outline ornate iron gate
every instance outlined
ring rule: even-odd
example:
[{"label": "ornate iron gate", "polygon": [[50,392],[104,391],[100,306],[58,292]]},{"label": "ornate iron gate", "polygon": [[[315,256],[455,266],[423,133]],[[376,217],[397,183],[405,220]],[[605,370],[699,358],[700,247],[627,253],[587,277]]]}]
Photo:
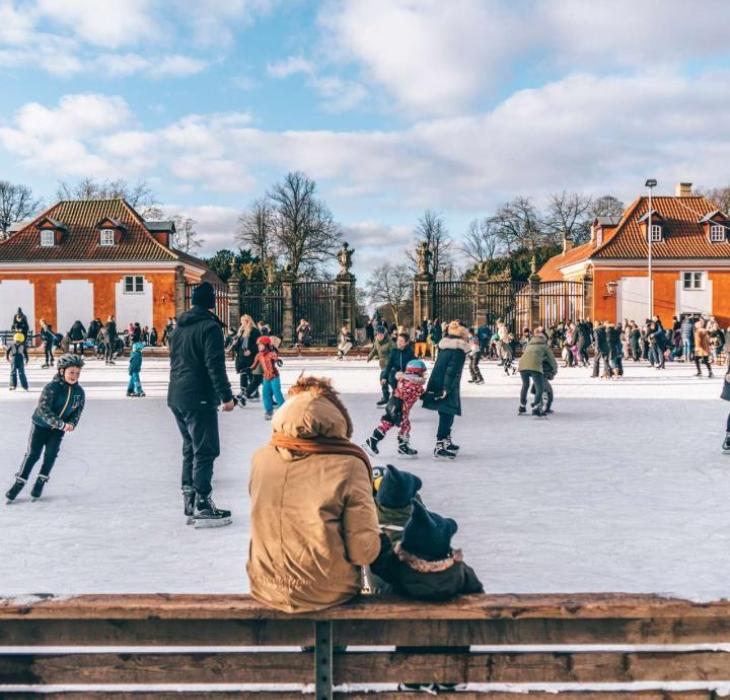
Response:
[{"label": "ornate iron gate", "polygon": [[[433,317],[442,321],[458,320],[469,326],[474,324],[476,317],[476,294],[477,290],[476,283],[468,281],[440,281],[433,283]],[[418,324],[424,319],[414,319],[414,324]]]},{"label": "ornate iron gate", "polygon": [[294,328],[302,318],[307,320],[310,324],[312,329],[312,341],[314,345],[336,345],[339,331],[337,327],[336,309],[337,301],[337,285],[332,282],[300,282],[293,285]]},{"label": "ornate iron gate", "polygon": [[539,315],[540,321],[546,329],[561,322],[570,320],[574,321],[585,316],[584,309],[583,283],[571,281],[558,281],[556,282],[541,282],[539,286],[539,300],[540,308]]},{"label": "ornate iron gate", "polygon": [[529,284],[525,281],[494,281],[484,283],[485,308],[487,324],[493,327],[497,321],[501,319],[513,333],[517,333],[528,322],[530,305]]},{"label": "ornate iron gate", "polygon": [[242,280],[240,284],[240,304],[241,314],[248,314],[257,322],[262,321],[269,326],[273,334],[281,337],[283,330],[283,311],[284,307],[282,285],[257,282],[249,282]]}]

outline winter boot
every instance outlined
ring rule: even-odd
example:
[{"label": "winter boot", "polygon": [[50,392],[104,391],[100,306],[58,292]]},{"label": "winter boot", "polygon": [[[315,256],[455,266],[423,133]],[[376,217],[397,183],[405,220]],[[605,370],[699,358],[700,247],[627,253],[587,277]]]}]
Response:
[{"label": "winter boot", "polygon": [[242,392],[237,395],[234,398],[234,399],[238,406],[245,407],[246,405],[246,398],[243,392]]},{"label": "winter boot", "polygon": [[456,458],[456,452],[450,450],[447,446],[447,440],[438,440],[433,453],[434,459],[439,460],[452,460]]},{"label": "winter boot", "polygon": [[8,503],[11,503],[17,496],[26,484],[27,480],[17,475],[14,483],[5,495]]},{"label": "winter boot", "polygon": [[35,500],[41,498],[44,487],[49,477],[42,474],[38,476],[36,481],[31,492],[31,498]]},{"label": "winter boot", "polygon": [[726,434],[725,439],[723,445],[723,452],[726,454],[730,454],[730,432],[729,430]]},{"label": "winter boot", "polygon": [[398,436],[398,452],[400,456],[407,457],[413,457],[417,456],[418,452],[414,448],[410,447],[408,438]]},{"label": "winter boot", "polygon": [[264,417],[266,421],[271,421],[273,417],[273,412],[266,412]]},{"label": "winter boot", "polygon": [[127,391],[126,396],[129,397],[134,397],[135,395],[136,394],[132,391]]},{"label": "winter boot", "polygon": [[376,428],[373,433],[365,442],[364,446],[366,450],[373,456],[379,455],[378,447],[378,443],[385,437],[385,433],[379,428]]},{"label": "winter boot", "polygon": [[526,407],[524,404],[520,404],[519,408],[518,409],[518,415],[520,415],[521,416],[526,414]]},{"label": "winter boot", "polygon": [[543,411],[542,406],[540,405],[533,404],[531,408],[532,408],[532,415],[537,417],[541,417],[545,415]]},{"label": "winter boot", "polygon": [[377,401],[376,406],[381,407],[387,405],[389,398],[383,395],[381,399]]},{"label": "winter boot", "polygon": [[195,527],[200,528],[219,527],[231,524],[231,513],[229,510],[219,509],[216,507],[210,495],[204,496],[196,493],[193,517]]},{"label": "winter boot", "polygon": [[194,520],[193,518],[195,503],[195,490],[190,486],[185,486],[182,488],[183,500],[184,514],[187,518],[187,524],[193,524]]},{"label": "winter boot", "polygon": [[448,435],[445,441],[447,448],[448,449],[453,452],[458,452],[460,448],[460,446],[453,443],[451,435]]}]

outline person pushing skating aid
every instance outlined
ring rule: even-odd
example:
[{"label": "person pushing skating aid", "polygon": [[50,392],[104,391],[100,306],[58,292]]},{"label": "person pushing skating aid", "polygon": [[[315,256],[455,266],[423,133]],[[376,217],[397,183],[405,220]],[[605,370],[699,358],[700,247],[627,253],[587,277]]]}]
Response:
[{"label": "person pushing skating aid", "polygon": [[84,364],[83,359],[75,355],[65,354],[57,362],[58,372],[51,382],[46,385],[42,391],[38,404],[33,414],[28,448],[20,468],[16,474],[15,482],[6,493],[8,503],[13,502],[25,485],[34,466],[43,452],[43,460],[40,473],[31,492],[32,498],[36,499],[41,497],[43,489],[53,468],[65,433],[74,431],[78,423],[85,404],[85,394],[78,382],[81,370]]}]

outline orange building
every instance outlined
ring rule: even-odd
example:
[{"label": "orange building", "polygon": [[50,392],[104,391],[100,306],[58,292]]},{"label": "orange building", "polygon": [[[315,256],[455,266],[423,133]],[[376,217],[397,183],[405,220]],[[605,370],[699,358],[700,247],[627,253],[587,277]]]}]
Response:
[{"label": "orange building", "polygon": [[27,315],[31,328],[39,329],[40,319],[46,319],[57,332],[66,332],[77,319],[87,326],[91,318],[115,316],[120,330],[132,321],[156,328],[161,336],[168,317],[179,315],[185,309],[187,285],[196,284],[205,279],[220,285],[220,279],[199,259],[173,248],[171,239],[175,231],[174,222],[146,222],[124,199],[113,200],[61,201],[30,222],[17,226],[8,239],[0,242],[0,330],[7,330],[18,307]]},{"label": "orange building", "polygon": [[[555,281],[593,279],[591,318],[598,321],[634,320],[639,323],[653,315],[658,315],[665,325],[671,325],[672,317],[690,313],[714,316],[724,328],[730,324],[730,219],[705,197],[693,195],[691,183],[680,183],[674,196],[657,196],[652,198],[651,233],[649,232],[648,197],[638,197],[617,221],[602,216],[594,221],[589,242],[574,248],[565,240],[563,252],[547,261],[539,273],[542,281]],[[650,303],[648,270],[649,236],[651,234],[653,310],[648,307]]]}]

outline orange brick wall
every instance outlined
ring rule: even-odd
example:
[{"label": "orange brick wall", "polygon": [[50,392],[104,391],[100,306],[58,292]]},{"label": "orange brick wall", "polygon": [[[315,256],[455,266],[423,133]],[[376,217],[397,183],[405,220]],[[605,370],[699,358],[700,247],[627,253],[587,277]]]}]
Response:
[{"label": "orange brick wall", "polygon": [[[35,290],[35,308],[36,330],[40,330],[40,318],[52,324],[54,329],[64,331],[68,329],[57,329],[56,310],[57,306],[56,293],[56,284],[63,279],[85,279],[94,285],[94,315],[105,322],[110,315],[115,315],[115,285],[127,274],[144,274],[145,279],[153,285],[153,323],[161,336],[168,317],[175,316],[175,272],[152,272],[148,273],[133,270],[110,273],[86,273],[30,274],[20,272],[16,274],[3,273],[0,279],[24,279],[33,283]],[[85,326],[92,319],[81,319]]]},{"label": "orange brick wall", "polygon": [[[617,322],[617,293],[611,296],[607,295],[607,283],[617,281],[622,277],[635,276],[644,278],[647,274],[647,269],[610,269],[606,270],[596,269],[593,274],[594,283],[593,320]],[[665,326],[670,325],[676,312],[676,283],[679,279],[680,269],[671,270],[655,270],[652,275],[654,283],[654,313],[659,316]],[[713,283],[713,314],[723,327],[730,327],[730,270],[726,271],[709,271],[709,278]]]}]

